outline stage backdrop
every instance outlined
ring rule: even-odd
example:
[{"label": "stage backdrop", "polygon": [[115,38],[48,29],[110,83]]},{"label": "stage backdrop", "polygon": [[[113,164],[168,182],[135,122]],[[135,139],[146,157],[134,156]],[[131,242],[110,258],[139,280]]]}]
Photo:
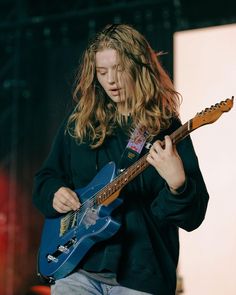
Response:
[{"label": "stage backdrop", "polygon": [[[189,234],[181,230],[181,252],[179,270],[183,277],[184,295],[197,295],[201,294],[216,295],[236,295],[235,267],[236,263],[236,188],[236,134],[235,130],[236,122],[236,106],[228,113],[224,113],[215,123],[201,127],[192,133],[192,137],[199,159],[202,170],[210,195],[209,205],[205,220],[199,229]],[[201,110],[236,94],[236,24],[216,27],[178,32],[174,35],[174,70],[175,84],[178,90],[183,96],[183,101],[181,109],[181,116],[184,123]]]}]

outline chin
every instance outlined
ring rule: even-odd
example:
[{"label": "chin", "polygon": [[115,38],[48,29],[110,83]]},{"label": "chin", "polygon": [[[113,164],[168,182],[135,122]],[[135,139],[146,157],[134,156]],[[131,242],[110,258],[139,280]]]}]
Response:
[{"label": "chin", "polygon": [[121,100],[120,96],[110,96],[111,100],[116,103],[118,103],[122,102],[122,98]]}]

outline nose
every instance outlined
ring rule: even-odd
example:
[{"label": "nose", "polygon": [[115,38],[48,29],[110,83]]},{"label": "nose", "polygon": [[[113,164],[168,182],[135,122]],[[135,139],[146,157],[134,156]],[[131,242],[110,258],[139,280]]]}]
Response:
[{"label": "nose", "polygon": [[112,70],[108,71],[108,73],[107,80],[109,84],[114,84],[116,80],[116,74],[114,70]]}]

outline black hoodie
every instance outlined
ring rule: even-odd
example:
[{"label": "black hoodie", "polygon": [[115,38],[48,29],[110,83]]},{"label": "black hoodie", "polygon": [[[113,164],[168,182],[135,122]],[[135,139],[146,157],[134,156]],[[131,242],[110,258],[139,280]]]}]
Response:
[{"label": "black hoodie", "polygon": [[[204,219],[209,196],[199,168],[198,161],[189,135],[177,145],[178,152],[183,162],[187,179],[185,185],[180,190],[178,195],[172,194],[165,182],[151,165],[123,189],[120,195],[124,201],[122,205],[113,212],[113,217],[121,222],[122,226],[114,236],[107,240],[98,243],[90,249],[78,267],[90,272],[100,272],[109,271],[115,273],[120,285],[133,289],[159,295],[174,295],[176,286],[176,270],[179,252],[179,241],[178,228],[191,231],[197,228]],[[63,123],[56,136],[48,157],[35,177],[33,195],[33,201],[37,208],[47,217],[53,217],[59,214],[52,208],[52,200],[55,192],[62,186],[69,187],[73,190],[88,185],[101,168],[109,162],[113,161],[118,164],[129,139],[127,128],[116,127],[112,136],[107,137],[103,145],[96,149],[91,149],[88,143],[79,144],[65,130],[66,123]],[[174,120],[169,129],[159,134],[155,139],[161,139],[170,134],[182,124],[178,120]],[[143,154],[148,151],[144,147]]]}]

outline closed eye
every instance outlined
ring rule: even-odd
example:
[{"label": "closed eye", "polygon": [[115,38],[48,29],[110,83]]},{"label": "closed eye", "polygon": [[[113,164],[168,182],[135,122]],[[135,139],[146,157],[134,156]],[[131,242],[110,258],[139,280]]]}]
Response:
[{"label": "closed eye", "polygon": [[97,73],[101,75],[104,75],[108,72],[105,72],[97,71]]}]

